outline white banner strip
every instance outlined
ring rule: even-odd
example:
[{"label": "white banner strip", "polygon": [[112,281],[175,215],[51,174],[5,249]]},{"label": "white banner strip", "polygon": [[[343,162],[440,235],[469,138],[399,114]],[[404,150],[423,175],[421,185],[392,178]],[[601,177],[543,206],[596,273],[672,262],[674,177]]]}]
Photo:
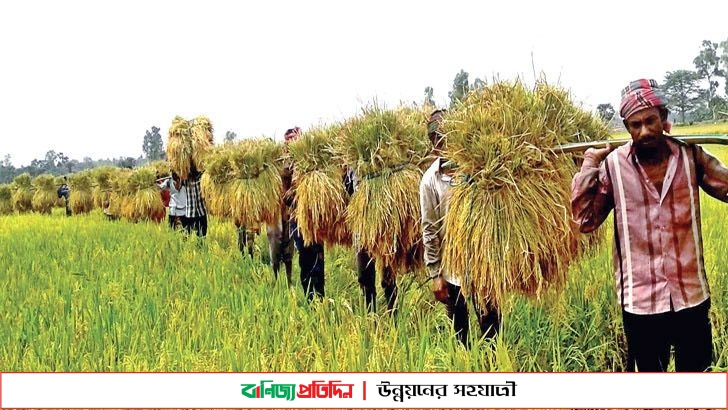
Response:
[{"label": "white banner strip", "polygon": [[2,373],[0,377],[0,405],[4,408],[434,408],[728,408],[728,374],[724,373],[396,373]]}]

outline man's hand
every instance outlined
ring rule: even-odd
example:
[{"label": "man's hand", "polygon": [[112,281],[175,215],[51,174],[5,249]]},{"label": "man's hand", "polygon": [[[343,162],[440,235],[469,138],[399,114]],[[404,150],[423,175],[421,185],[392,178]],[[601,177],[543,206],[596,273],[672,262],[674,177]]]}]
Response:
[{"label": "man's hand", "polygon": [[607,144],[606,148],[599,149],[593,148],[588,148],[584,154],[584,164],[594,167],[598,167],[601,163],[608,155],[612,151],[617,147],[610,144]]},{"label": "man's hand", "polygon": [[432,288],[435,298],[439,301],[445,303],[448,298],[448,290],[447,283],[442,275],[437,275],[433,280]]}]

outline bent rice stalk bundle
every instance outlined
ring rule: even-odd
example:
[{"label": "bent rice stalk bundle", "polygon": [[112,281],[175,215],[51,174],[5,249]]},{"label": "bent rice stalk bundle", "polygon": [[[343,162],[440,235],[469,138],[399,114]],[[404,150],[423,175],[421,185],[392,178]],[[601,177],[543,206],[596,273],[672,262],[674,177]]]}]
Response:
[{"label": "bent rice stalk bundle", "polygon": [[4,215],[9,214],[13,212],[12,196],[13,192],[10,184],[0,184],[0,215]]},{"label": "bent rice stalk bundle", "polygon": [[11,200],[14,209],[19,212],[28,212],[32,210],[32,201],[33,195],[32,180],[29,173],[23,173],[23,174],[16,176],[13,181],[13,191]]},{"label": "bent rice stalk bundle", "polygon": [[339,139],[339,150],[343,164],[353,169],[359,182],[347,208],[347,224],[357,239],[357,246],[367,250],[382,267],[389,266],[396,272],[418,267],[405,257],[414,248],[417,254],[421,254],[421,228],[420,223],[419,184],[422,174],[419,165],[430,151],[430,144],[426,134],[425,115],[420,111],[405,107],[394,110],[386,110],[376,107],[365,108],[363,115],[346,123]]},{"label": "bent rice stalk bundle", "polygon": [[158,222],[165,217],[165,208],[163,204],[159,190],[155,183],[157,171],[153,166],[145,166],[132,171],[127,183],[131,197],[129,202],[130,206],[126,211],[126,217],[135,222],[150,220]]},{"label": "bent rice stalk bundle", "polygon": [[295,188],[295,208],[292,215],[296,222],[306,246],[314,243],[323,243],[327,245],[351,245],[351,235],[346,222],[346,209],[349,199],[344,182],[343,168],[335,162],[335,154],[333,144],[341,126],[317,127],[305,133],[298,139],[288,144],[289,153],[294,165],[293,184]]},{"label": "bent rice stalk bundle", "polygon": [[177,116],[174,119],[170,127],[166,149],[167,156],[171,169],[175,171],[183,180],[187,179],[191,170],[192,152],[191,134],[190,125],[184,118]]},{"label": "bent rice stalk bundle", "polygon": [[75,214],[89,213],[93,208],[94,204],[93,193],[92,195],[93,181],[90,171],[85,170],[72,175],[69,178],[69,186],[70,190],[69,203],[72,212]]},{"label": "bent rice stalk bundle", "polygon": [[211,215],[222,218],[229,218],[232,216],[231,183],[234,177],[234,171],[231,160],[231,150],[229,145],[222,147],[217,147],[210,152],[206,160],[206,170],[201,179],[201,189],[209,211]]},{"label": "bent rice stalk bundle", "polygon": [[240,142],[232,147],[230,155],[234,178],[230,183],[229,192],[232,205],[232,218],[243,226],[248,227],[256,226],[263,222],[270,225],[277,225],[281,218],[282,184],[280,172],[282,152],[282,146],[270,139],[248,139]]},{"label": "bent rice stalk bundle", "polygon": [[50,214],[53,207],[58,199],[57,190],[55,183],[55,178],[49,174],[43,174],[36,177],[33,181],[35,192],[32,199],[32,205],[34,211],[46,214]]},{"label": "bent rice stalk bundle", "polygon": [[443,268],[464,282],[470,280],[471,287],[463,287],[464,292],[474,291],[479,300],[496,305],[502,301],[506,292],[519,291],[532,296],[548,285],[563,283],[567,265],[574,256],[570,248],[570,241],[573,234],[568,206],[570,182],[574,170],[572,158],[556,155],[550,148],[564,140],[563,128],[574,118],[568,114],[558,117],[559,112],[547,108],[547,99],[517,83],[497,83],[471,93],[448,117],[444,124],[447,140],[446,157],[458,166],[454,186],[450,190],[449,208],[445,220],[446,237],[443,246]]}]

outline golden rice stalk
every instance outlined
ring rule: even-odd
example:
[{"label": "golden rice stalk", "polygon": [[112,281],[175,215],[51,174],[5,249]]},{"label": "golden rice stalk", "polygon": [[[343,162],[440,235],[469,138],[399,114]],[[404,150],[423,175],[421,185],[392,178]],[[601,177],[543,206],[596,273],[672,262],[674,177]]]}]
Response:
[{"label": "golden rice stalk", "polygon": [[[543,100],[546,108],[546,128],[553,131],[556,135],[560,144],[572,142],[581,142],[610,139],[610,132],[607,126],[603,121],[574,103],[568,91],[548,83],[543,79],[537,82],[535,89],[535,94]],[[574,256],[578,257],[601,244],[604,239],[604,232],[600,229],[587,235],[581,235],[576,224],[572,222],[569,243],[569,249]],[[581,154],[573,154],[567,157],[571,159],[571,163],[565,162],[563,166],[569,168],[571,176],[579,170],[581,162]],[[570,192],[565,192],[565,203],[568,204],[570,199]]]},{"label": "golden rice stalk", "polygon": [[409,164],[417,164],[430,153],[430,143],[427,135],[426,124],[427,116],[423,110],[403,106],[393,110],[388,110],[374,104],[363,109],[363,113],[359,116],[345,122],[337,140],[337,152],[340,157],[339,162],[355,171],[356,175],[362,176],[400,167]]},{"label": "golden rice stalk", "polygon": [[346,223],[345,214],[349,198],[343,181],[344,168],[336,163],[334,148],[335,139],[341,129],[339,125],[317,127],[304,133],[296,140],[289,143],[287,148],[294,166],[293,183],[296,193],[293,217],[296,220],[304,242],[307,246],[313,243],[323,243],[329,246],[336,244],[343,245],[351,245],[351,234]]},{"label": "golden rice stalk", "polygon": [[431,150],[426,127],[427,114],[420,109],[401,107],[395,110],[387,110],[374,105],[364,109],[362,115],[345,123],[337,141],[337,150],[341,163],[354,171],[360,182],[347,207],[347,224],[355,237],[360,238],[355,245],[366,249],[384,266],[391,266],[395,271],[408,270],[412,265],[406,256],[410,249],[421,246],[419,192],[419,182],[422,175],[420,164]]},{"label": "golden rice stalk", "polygon": [[110,178],[109,182],[111,187],[111,191],[109,197],[109,202],[107,210],[108,214],[115,217],[122,217],[122,205],[130,201],[127,191],[128,181],[132,171],[128,169],[118,169]]},{"label": "golden rice stalk", "polygon": [[235,178],[235,172],[231,160],[231,153],[232,145],[225,145],[225,146],[213,148],[206,159],[206,170],[201,179],[201,187],[202,193],[206,201],[207,207],[211,215],[222,218],[228,218],[232,216],[232,205],[230,188],[231,186],[230,182]]},{"label": "golden rice stalk", "polygon": [[92,189],[93,189],[93,180],[90,171],[86,170],[74,174],[69,177],[69,186],[70,190],[69,201],[69,205],[73,214],[89,213],[93,208],[94,204]]},{"label": "golden rice stalk", "polygon": [[324,170],[315,170],[300,174],[294,173],[294,183],[296,191],[296,204],[293,214],[303,239],[306,246],[316,243],[324,243],[328,246],[337,244],[342,245],[351,245],[351,236],[346,223],[346,210],[348,199],[348,195],[342,180],[342,172],[334,167],[329,167]]},{"label": "golden rice stalk", "polygon": [[12,193],[13,195],[11,184],[0,184],[0,215],[5,215],[13,212]]},{"label": "golden rice stalk", "polygon": [[32,206],[33,190],[31,177],[29,173],[23,173],[23,174],[16,176],[13,181],[13,191],[11,201],[14,209],[19,212],[28,212],[32,210]]},{"label": "golden rice stalk", "polygon": [[112,191],[112,187],[111,180],[114,174],[118,172],[119,168],[108,166],[104,166],[92,169],[92,176],[94,180],[94,186],[92,192],[95,208],[106,208]]},{"label": "golden rice stalk", "polygon": [[575,115],[580,111],[573,106],[565,93],[540,85],[533,92],[519,83],[499,82],[473,92],[454,110],[449,113],[443,125],[447,138],[446,157],[457,165],[454,183],[450,189],[449,208],[444,221],[447,234],[443,244],[443,268],[464,282],[469,280],[472,287],[463,287],[464,292],[474,290],[479,300],[497,305],[507,293],[517,291],[532,295],[550,285],[563,283],[568,264],[575,256],[572,247],[574,234],[569,212],[570,180],[575,170],[572,158],[556,155],[550,148],[579,134]]},{"label": "golden rice stalk", "polygon": [[192,153],[192,146],[190,125],[183,117],[176,116],[172,122],[168,134],[168,140],[166,148],[166,153],[171,169],[175,171],[183,180],[188,178],[191,169]]},{"label": "golden rice stalk", "polygon": [[199,171],[204,171],[206,168],[205,160],[213,145],[214,141],[213,134],[213,127],[208,117],[203,116],[199,116],[192,120],[190,128],[190,133],[192,153],[192,161]]},{"label": "golden rice stalk", "polygon": [[134,169],[129,176],[126,184],[128,196],[130,195],[129,201],[122,205],[122,215],[132,221],[136,222],[150,220],[156,220],[160,214],[164,215],[165,210],[158,187],[156,185],[157,171],[154,166],[145,166]]},{"label": "golden rice stalk", "polygon": [[232,147],[230,155],[234,178],[230,183],[229,192],[232,205],[232,217],[237,220],[244,226],[254,226],[261,223],[277,224],[281,218],[282,182],[280,173],[281,159],[283,151],[281,145],[270,139],[248,139],[240,142]]},{"label": "golden rice stalk", "polygon": [[360,181],[347,207],[346,220],[350,230],[358,238],[356,246],[367,250],[381,266],[391,266],[395,272],[406,270],[410,267],[406,257],[407,252],[421,243],[419,184],[423,173],[414,165],[409,165],[400,170],[383,174],[375,177],[365,178]]},{"label": "golden rice stalk", "polygon": [[34,211],[47,214],[50,214],[53,207],[57,200],[57,188],[55,184],[55,178],[49,174],[43,174],[35,177],[32,183],[35,191],[32,200],[32,206]]},{"label": "golden rice stalk", "polygon": [[166,177],[171,175],[171,170],[169,162],[165,160],[157,160],[151,162],[147,165],[155,170],[156,178],[161,178]]}]

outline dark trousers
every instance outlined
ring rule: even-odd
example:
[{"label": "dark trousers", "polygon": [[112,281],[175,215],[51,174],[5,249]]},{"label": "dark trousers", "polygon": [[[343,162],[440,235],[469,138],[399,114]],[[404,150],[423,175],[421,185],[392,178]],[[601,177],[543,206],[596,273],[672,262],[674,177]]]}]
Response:
[{"label": "dark trousers", "polygon": [[291,234],[299,257],[300,277],[303,289],[309,301],[313,301],[314,295],[322,299],[325,295],[324,245],[320,243],[316,243],[306,246],[295,221],[290,221]]},{"label": "dark trousers", "polygon": [[189,235],[193,229],[195,231],[198,237],[206,237],[208,224],[207,215],[201,215],[203,216],[195,217],[185,218],[185,225],[183,225]]},{"label": "dark trousers", "polygon": [[[370,257],[366,250],[361,250],[356,255],[357,259],[358,281],[364,295],[367,306],[371,312],[376,311],[376,265],[374,259]],[[382,272],[381,288],[383,288],[389,311],[394,311],[396,300],[398,295],[398,291],[395,273],[391,267],[383,267]]]},{"label": "dark trousers", "polygon": [[252,258],[254,255],[255,233],[252,229],[250,230],[245,227],[237,227],[237,238],[238,248],[244,258],[246,256],[246,252]]},{"label": "dark trousers", "polygon": [[175,230],[186,226],[186,217],[184,216],[177,216],[169,215],[168,218],[168,222],[171,229]]},{"label": "dark trousers", "polygon": [[710,301],[709,299],[699,305],[676,312],[672,311],[658,314],[642,315],[633,314],[623,311],[623,321],[628,350],[628,360],[627,369],[632,372],[636,363],[637,370],[644,372],[666,372],[669,363],[671,346],[675,347],[675,367],[677,372],[703,372],[709,367],[712,361],[712,331],[709,317]]},{"label": "dark trousers", "polygon": [[[448,316],[453,323],[455,333],[457,338],[466,348],[470,348],[468,336],[469,334],[469,314],[467,304],[464,296],[461,291],[461,287],[447,282],[448,290],[448,297],[445,302]],[[472,298],[474,308],[477,315],[481,335],[486,338],[495,338],[500,328],[501,316],[499,310],[489,303],[481,310],[476,298]]]}]

